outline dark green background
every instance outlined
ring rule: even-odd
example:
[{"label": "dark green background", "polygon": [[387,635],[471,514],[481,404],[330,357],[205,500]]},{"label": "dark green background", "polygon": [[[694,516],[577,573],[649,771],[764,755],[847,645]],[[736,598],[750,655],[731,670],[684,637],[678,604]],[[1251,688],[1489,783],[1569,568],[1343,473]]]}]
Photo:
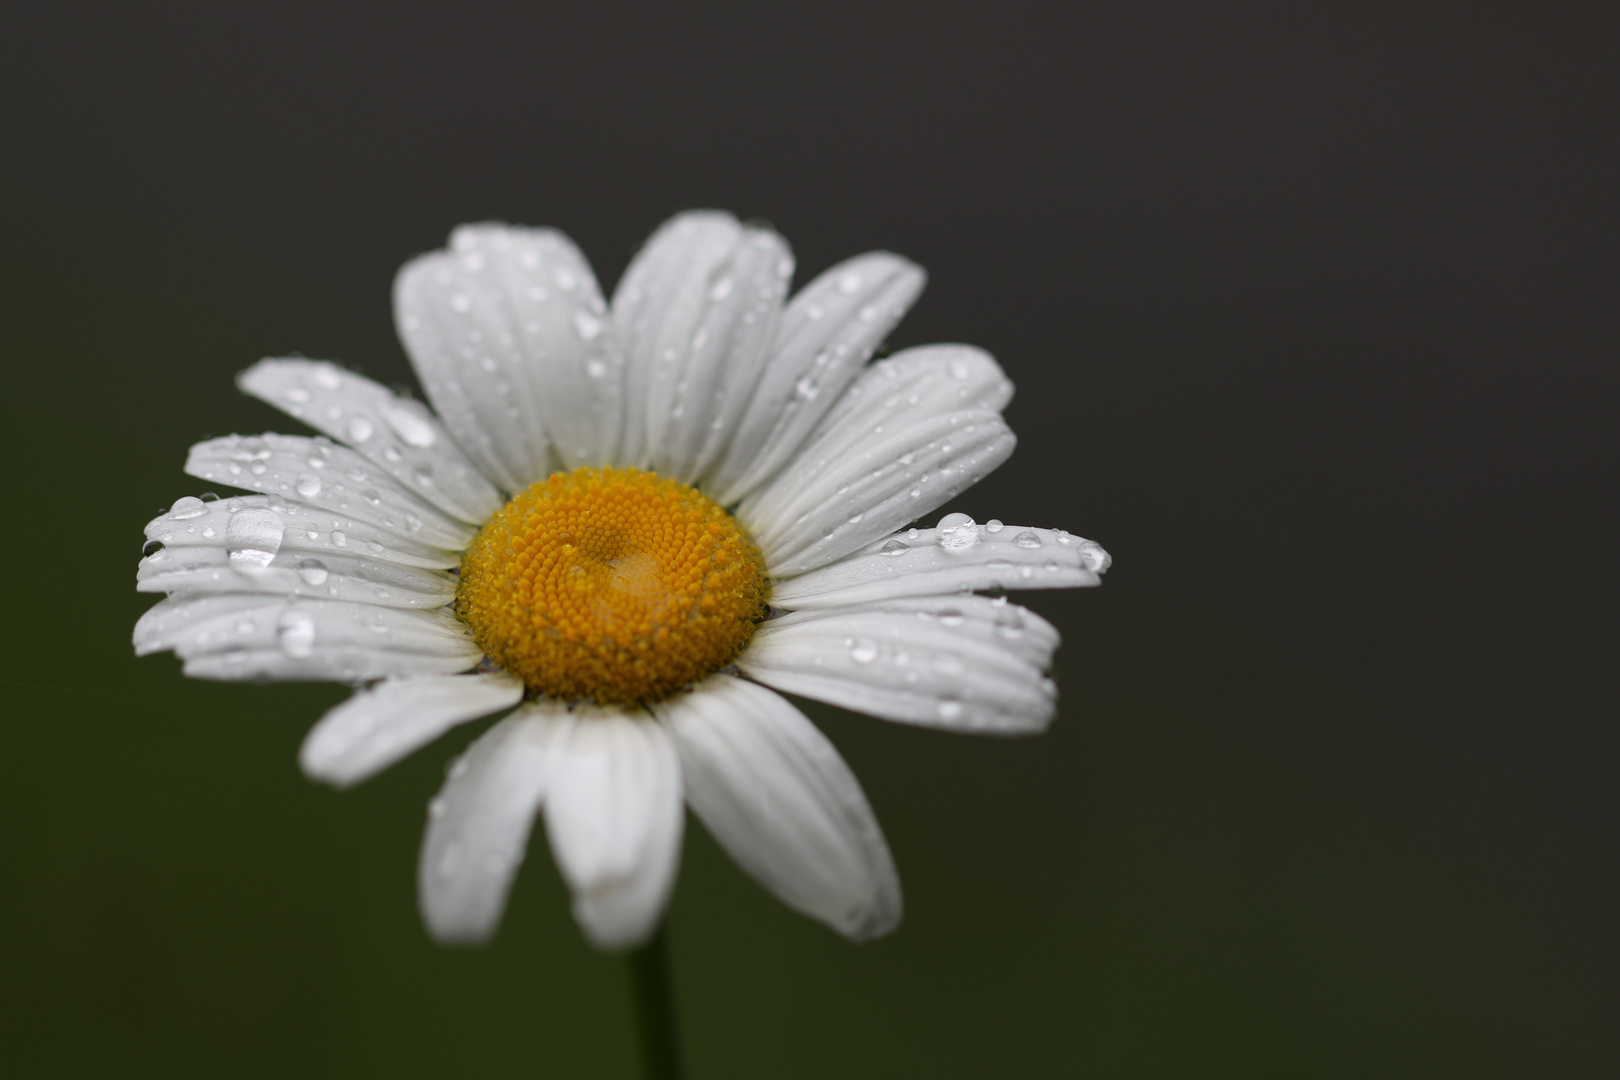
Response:
[{"label": "dark green background", "polygon": [[411,385],[388,313],[392,271],[462,221],[494,218],[563,227],[611,284],[643,236],[677,208],[715,205],[771,220],[795,245],[803,280],[851,252],[886,246],[928,267],[931,286],[892,344],[969,340],[995,352],[1020,388],[1007,416],[1022,440],[1012,461],[953,508],[1096,537],[1117,559],[1101,590],[1027,598],[1063,630],[1061,719],[1035,741],[958,738],[811,707],[867,786],[904,876],[908,917],[893,938],[856,948],[769,900],[693,824],[673,909],[674,957],[693,1077],[1594,1077],[1618,1075],[1614,658],[1615,166],[1613,47],[1593,9],[1239,7],[789,8],[59,5],[9,8],[0,51],[4,126],[4,670],[0,674],[0,1071],[9,1076],[629,1076],[632,1064],[622,963],[585,947],[539,838],[494,945],[467,952],[432,945],[415,915],[414,866],[426,802],[466,730],[346,795],[304,781],[294,751],[339,687],[216,685],[183,680],[173,659],[131,657],[141,524],[200,483],[181,475],[185,447],[205,436],[297,426],[233,390],[233,374],[261,356],[301,351]]}]

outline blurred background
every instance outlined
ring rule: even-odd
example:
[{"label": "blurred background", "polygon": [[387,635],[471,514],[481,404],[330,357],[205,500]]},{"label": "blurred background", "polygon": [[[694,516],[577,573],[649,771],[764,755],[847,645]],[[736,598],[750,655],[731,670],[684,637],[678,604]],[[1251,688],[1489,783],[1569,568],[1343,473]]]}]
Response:
[{"label": "blurred background", "polygon": [[674,210],[711,205],[772,222],[795,246],[801,282],[850,253],[887,247],[925,265],[931,286],[890,344],[968,341],[994,352],[1016,383],[1013,460],[946,510],[1074,531],[1104,543],[1116,561],[1102,589],[1020,597],[1062,629],[1060,720],[1039,740],[963,739],[808,706],[855,768],[884,824],[907,890],[907,920],[892,938],[857,948],[767,898],[693,824],[672,913],[674,962],[692,1077],[1593,1077],[1618,1075],[1615,727],[1616,88],[1613,41],[1594,6],[1052,5],[329,5],[53,5],[11,7],[1,47],[5,556],[13,574],[0,663],[0,1073],[20,1077],[631,1076],[633,1063],[623,964],[584,945],[539,836],[496,942],[478,951],[434,946],[415,914],[414,866],[427,800],[477,724],[345,795],[306,782],[294,752],[340,687],[215,685],[181,679],[174,658],[131,656],[142,523],[204,484],[181,473],[186,447],[206,436],[299,427],[233,389],[233,375],[261,356],[302,352],[415,386],[390,324],[391,274],[465,220],[558,225],[581,244],[608,289],[646,234]]}]

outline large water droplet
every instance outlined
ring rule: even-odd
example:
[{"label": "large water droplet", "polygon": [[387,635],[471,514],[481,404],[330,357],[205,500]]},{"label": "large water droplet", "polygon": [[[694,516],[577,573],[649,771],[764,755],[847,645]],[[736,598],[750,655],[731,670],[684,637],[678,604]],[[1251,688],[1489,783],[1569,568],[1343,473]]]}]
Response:
[{"label": "large water droplet", "polygon": [[206,507],[202,500],[191,496],[185,496],[176,500],[170,509],[170,517],[178,519],[187,519],[196,517],[206,513]]},{"label": "large water droplet", "polygon": [[1016,536],[1013,542],[1016,546],[1026,549],[1035,549],[1041,547],[1041,541],[1037,533],[1031,529],[1025,529]]},{"label": "large water droplet", "polygon": [[282,613],[277,622],[277,643],[282,652],[293,658],[304,658],[310,656],[313,651],[316,633],[314,618],[306,612],[295,609],[288,609]]},{"label": "large water droplet", "polygon": [[1005,527],[1003,522],[998,519],[993,518],[986,522],[984,527],[986,532],[993,534],[998,533]]},{"label": "large water droplet", "polygon": [[284,530],[280,516],[269,509],[244,509],[231,516],[226,529],[226,543],[230,561],[239,567],[255,569],[266,567],[274,558],[281,544]]},{"label": "large water droplet", "polygon": [[980,538],[978,529],[973,519],[968,515],[960,513],[953,513],[942,518],[937,525],[938,543],[945,549],[958,551],[967,549],[977,544]]},{"label": "large water droplet", "polygon": [[295,489],[298,495],[303,498],[313,498],[319,495],[323,485],[320,477],[312,473],[304,473],[299,476],[295,484]]},{"label": "large water droplet", "polygon": [[343,546],[347,544],[347,534],[340,530],[334,529],[330,535],[331,542],[337,546]]},{"label": "large water droplet", "polygon": [[1083,541],[1078,550],[1084,568],[1094,573],[1100,572],[1106,569],[1110,563],[1110,556],[1100,546],[1090,541]]},{"label": "large water droplet", "polygon": [[297,574],[307,585],[318,586],[324,583],[330,574],[323,563],[315,559],[306,559],[299,562],[296,567]]}]

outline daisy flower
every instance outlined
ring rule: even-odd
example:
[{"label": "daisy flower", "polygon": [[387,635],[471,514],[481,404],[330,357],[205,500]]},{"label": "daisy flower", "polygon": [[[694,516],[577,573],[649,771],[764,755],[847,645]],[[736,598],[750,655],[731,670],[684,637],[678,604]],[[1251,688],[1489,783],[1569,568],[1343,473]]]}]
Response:
[{"label": "daisy flower", "polygon": [[585,258],[561,232],[484,223],[456,228],[447,248],[407,262],[394,283],[396,325],[432,409],[335,364],[304,359],[266,359],[239,375],[239,385],[319,434],[228,436],[193,446],[186,472],[254,495],[184,497],[149,525],[137,588],[167,594],[134,628],[137,654],[174,650],[190,677],[227,680],[332,680],[359,688],[315,724],[300,752],[306,774],[341,787],[361,781],[462,723],[505,712],[452,766],[429,810],[419,869],[420,906],[430,932],[443,941],[480,941],[492,935],[539,815],[585,934],[602,948],[634,947],[655,931],[672,892],[687,805],[740,865],[783,902],[857,941],[886,933],[899,922],[902,896],[892,858],[865,794],[834,748],[783,692],[906,724],[1003,735],[1041,732],[1055,713],[1055,686],[1044,674],[1059,638],[1048,621],[1006,600],[1004,590],[1095,586],[1109,559],[1098,545],[1064,532],[947,515],[933,528],[906,527],[975,483],[1010,456],[1015,438],[1000,416],[1014,389],[990,355],[964,344],[911,348],[868,362],[924,285],[920,267],[879,251],[843,261],[787,299],[794,261],[783,237],[720,212],[679,214],[651,236],[607,303]]}]

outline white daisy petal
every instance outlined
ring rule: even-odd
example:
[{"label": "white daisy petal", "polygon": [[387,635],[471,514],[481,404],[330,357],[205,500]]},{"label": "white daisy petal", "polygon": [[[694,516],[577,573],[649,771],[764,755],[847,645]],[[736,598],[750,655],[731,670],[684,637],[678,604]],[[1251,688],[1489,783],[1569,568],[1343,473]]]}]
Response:
[{"label": "white daisy petal", "polygon": [[455,598],[456,579],[449,574],[398,565],[354,555],[326,555],[319,559],[304,557],[295,552],[282,552],[265,559],[269,553],[257,549],[229,550],[222,544],[212,547],[179,547],[155,552],[141,559],[137,574],[137,591],[149,593],[271,593],[289,596],[303,596],[411,608],[442,608]]},{"label": "white daisy petal", "polygon": [[360,691],[325,714],[309,733],[300,749],[300,763],[306,775],[345,788],[366,779],[435,739],[454,726],[515,706],[524,695],[521,681],[503,674],[475,674],[471,675],[435,675],[391,678]]},{"label": "white daisy petal", "polygon": [[601,948],[627,948],[645,941],[657,927],[672,888],[680,848],[683,824],[682,787],[679,762],[666,730],[653,718],[632,716],[619,709],[581,706],[565,716],[553,717],[555,730],[548,757],[547,834],[560,871],[573,892],[573,912],[589,938]]},{"label": "white daisy petal", "polygon": [[500,495],[459,448],[429,410],[420,403],[398,395],[371,380],[329,362],[300,359],[265,359],[237,375],[239,388],[349,446],[389,473],[399,485],[429,504],[466,523],[477,525],[502,505]]},{"label": "white daisy petal", "polygon": [[831,563],[929,511],[979,481],[1011,455],[1016,439],[997,413],[981,408],[919,418],[899,414],[888,429],[876,437],[838,427],[814,442],[762,492],[741,504],[737,516],[749,526],[775,576],[790,577]]},{"label": "white daisy petal", "polygon": [[968,345],[946,344],[917,347],[901,351],[866,367],[822,420],[811,437],[814,443],[826,438],[832,443],[879,437],[898,421],[913,420],[968,409],[1002,411],[1013,396],[1014,388],[994,359],[984,350]]},{"label": "white daisy petal", "polygon": [[535,815],[546,792],[547,760],[552,731],[545,711],[531,706],[495,724],[452,764],[445,785],[429,806],[429,818],[419,861],[419,904],[432,936],[443,942],[476,943],[488,940],[499,923],[514,876],[524,858]]},{"label": "white daisy petal", "polygon": [[946,526],[943,544],[940,529],[912,529],[873,543],[838,562],[792,577],[773,582],[771,604],[786,609],[829,608],[886,600],[893,597],[934,595],[999,588],[1010,590],[1084,587],[1097,585],[1110,563],[1109,555],[1096,543],[1066,532],[992,523],[977,525],[964,517],[954,524],[951,515],[941,521]]},{"label": "white daisy petal", "polygon": [[304,503],[342,516],[351,516],[417,542],[448,549],[462,549],[477,531],[463,522],[452,519],[403,488],[377,466],[350,449],[332,444],[328,439],[268,434],[247,437],[234,435],[198,443],[190,449],[185,468],[193,476]]},{"label": "white daisy petal", "polygon": [[635,258],[616,291],[612,310],[627,356],[634,402],[621,460],[646,467],[686,482],[695,482],[720,453],[736,429],[762,371],[776,332],[793,264],[786,242],[769,230],[742,226],[729,214],[701,211],[678,215],[659,229]]},{"label": "white daisy petal", "polygon": [[711,476],[710,486],[723,506],[739,501],[777,473],[803,445],[813,429],[919,295],[927,278],[921,268],[897,255],[873,251],[848,260],[823,273],[793,297],[784,314],[767,367],[738,430]]},{"label": "white daisy petal", "polygon": [[[552,472],[554,460],[540,402],[546,390],[526,345],[505,260],[492,258],[487,241],[494,235],[515,236],[518,231],[490,225],[459,227],[451,236],[451,248],[416,257],[400,270],[394,286],[396,326],[430,400],[460,443],[491,479],[509,492],[520,491]],[[586,285],[577,268],[568,268],[574,288],[595,292],[594,277]],[[558,235],[549,247],[557,251],[570,245]],[[524,249],[534,256],[538,249],[531,244]]]},{"label": "white daisy petal", "polygon": [[479,330],[483,341],[510,339],[510,346],[501,353],[480,352],[480,362],[491,356],[514,372],[514,382],[526,396],[525,410],[538,419],[564,468],[611,465],[621,438],[624,408],[624,361],[606,304],[588,261],[565,235],[553,229],[530,229],[488,224],[458,227],[451,237],[451,258],[471,304],[465,328]]},{"label": "white daisy petal", "polygon": [[771,620],[769,625],[777,629],[823,618],[836,618],[851,613],[882,613],[901,614],[950,629],[960,640],[974,642],[974,647],[1001,649],[1044,671],[1060,643],[1060,636],[1053,625],[1035,612],[1011,602],[1004,596],[994,598],[966,593],[962,594],[894,597],[856,605],[842,605],[833,608],[793,611]]},{"label": "white daisy petal", "polygon": [[938,620],[919,619],[914,612],[856,610],[829,612],[820,618],[765,623],[737,663],[744,674],[777,689],[891,720],[953,730],[1001,734],[1032,734],[1044,730],[1055,712],[1056,686],[1015,649],[997,647],[991,636]]},{"label": "white daisy petal", "polygon": [[[446,570],[458,566],[462,556],[457,552],[414,542],[387,529],[276,496],[250,495],[207,501],[188,496],[178,499],[169,511],[145,525],[146,538],[170,549],[232,547],[261,554],[247,557],[261,563],[266,555],[297,553],[299,560],[312,559],[323,564],[331,556],[363,556],[397,565]],[[244,518],[238,516],[245,510],[256,511]]]},{"label": "white daisy petal", "polygon": [[137,656],[172,649],[183,661],[186,675],[223,680],[256,679],[332,681],[361,681],[402,674],[467,671],[483,656],[461,623],[446,609],[415,611],[334,601],[258,595],[226,594],[167,598],[147,611],[135,625],[134,643]]},{"label": "white daisy petal", "polygon": [[882,832],[858,782],[830,742],[799,710],[771,690],[725,675],[713,675],[693,691],[655,707],[669,727],[679,753],[688,803],[714,836],[745,870],[790,907],[816,918],[858,942],[885,934],[897,925],[902,911],[899,881]]}]

